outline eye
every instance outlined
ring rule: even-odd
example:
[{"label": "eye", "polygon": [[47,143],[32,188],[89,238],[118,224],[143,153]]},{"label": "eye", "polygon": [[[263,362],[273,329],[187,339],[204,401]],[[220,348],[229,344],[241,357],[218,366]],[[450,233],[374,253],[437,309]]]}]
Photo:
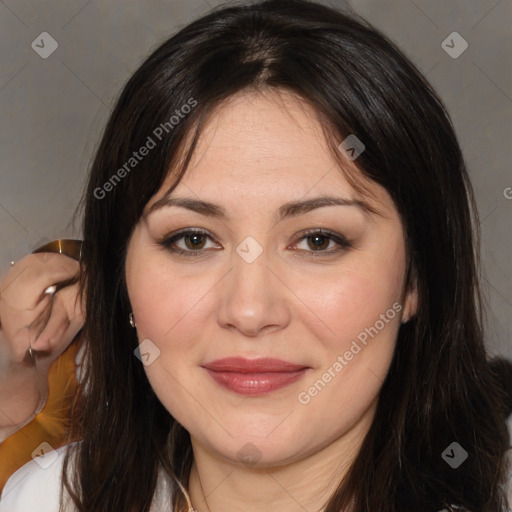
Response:
[{"label": "eye", "polygon": [[[315,230],[309,230],[300,234],[304,235],[297,241],[300,243],[305,242],[306,247],[305,251],[310,253],[309,256],[318,256],[336,253],[353,246],[341,235],[328,231],[320,229]],[[331,243],[338,246],[337,248],[325,250],[331,247]]]},{"label": "eye", "polygon": [[[170,252],[188,256],[198,256],[205,253],[201,250],[205,248],[207,238],[208,239],[212,237],[205,231],[197,229],[189,230],[182,231],[164,239],[158,243],[166,248]],[[182,241],[184,242],[184,247],[177,244]]]},{"label": "eye", "polygon": [[[352,246],[343,236],[326,230],[318,229],[313,229],[299,233],[302,235],[292,247],[295,251],[299,243],[306,243],[306,248],[298,248],[312,256],[317,256],[334,254]],[[187,229],[167,237],[159,242],[167,251],[181,255],[188,256],[200,256],[205,254],[205,249],[212,248],[207,246],[207,241],[212,238],[208,232],[198,229]],[[219,247],[214,244],[214,248],[218,249]]]}]

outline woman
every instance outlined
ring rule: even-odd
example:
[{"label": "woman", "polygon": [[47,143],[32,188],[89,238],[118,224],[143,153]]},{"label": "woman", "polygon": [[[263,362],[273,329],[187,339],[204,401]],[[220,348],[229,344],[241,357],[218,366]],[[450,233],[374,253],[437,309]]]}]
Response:
[{"label": "woman", "polygon": [[361,20],[309,1],[272,0],[221,8],[192,23],[159,47],[127,82],[108,123],[91,170],[84,200],[83,296],[85,300],[85,371],[71,444],[48,470],[39,469],[34,461],[5,487],[4,510],[22,510],[23,493],[14,491],[18,483],[31,495],[36,485],[50,485],[64,469],[63,508],[81,511],[195,510],[199,512],[279,510],[283,511],[374,512],[461,510],[492,512],[509,510],[506,495],[508,435],[504,421],[510,410],[497,363],[489,364],[483,344],[471,211],[474,201],[460,149],[445,107],[418,71],[384,36]]}]

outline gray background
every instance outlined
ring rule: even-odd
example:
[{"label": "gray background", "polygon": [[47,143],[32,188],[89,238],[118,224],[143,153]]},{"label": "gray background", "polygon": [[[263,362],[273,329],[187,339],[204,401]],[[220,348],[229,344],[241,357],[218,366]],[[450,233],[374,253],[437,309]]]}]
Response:
[{"label": "gray background", "polygon": [[[0,277],[7,271],[11,260],[18,260],[44,240],[81,235],[68,225],[83,188],[90,159],[114,101],[122,86],[150,51],[180,27],[222,2],[213,0],[0,0],[0,110],[2,114],[0,125]],[[482,229],[483,290],[488,302],[487,337],[491,354],[500,353],[512,358],[512,287],[511,254],[512,176],[511,172],[512,66],[510,51],[512,44],[512,0],[351,0],[349,5],[393,40],[427,76],[447,105],[464,152],[477,197]],[[42,32],[48,32],[58,43],[58,49],[45,60],[30,47]],[[440,45],[453,32],[458,32],[470,46],[457,58],[452,58]],[[332,0],[321,2],[340,7],[345,2]]]}]

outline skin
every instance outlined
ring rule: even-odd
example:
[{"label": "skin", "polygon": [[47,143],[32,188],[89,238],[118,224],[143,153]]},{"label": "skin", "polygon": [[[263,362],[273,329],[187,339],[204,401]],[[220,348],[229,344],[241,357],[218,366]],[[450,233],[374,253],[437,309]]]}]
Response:
[{"label": "skin", "polygon": [[[68,346],[82,327],[84,322],[84,313],[82,305],[78,298],[78,283],[62,287],[53,293],[43,293],[51,286],[55,286],[77,275],[80,263],[64,255],[47,253],[28,255],[16,263],[7,273],[0,282],[0,443],[30,421],[38,409],[40,410],[46,401],[48,392],[48,372],[52,363],[57,359]],[[27,351],[29,347],[35,352],[35,360],[29,357]]]},{"label": "skin", "polygon": [[[212,115],[185,177],[171,195],[211,201],[225,208],[229,219],[218,219],[175,206],[164,206],[143,217],[133,231],[127,251],[126,268],[127,286],[140,340],[149,339],[161,352],[145,369],[150,383],[165,407],[190,432],[194,456],[189,488],[193,506],[199,511],[317,511],[333,492],[358,451],[373,419],[379,391],[389,368],[400,323],[407,321],[416,309],[416,292],[405,290],[406,253],[402,223],[391,198],[381,186],[369,182],[372,197],[361,197],[351,186],[329,152],[313,110],[286,92],[235,95]],[[301,379],[286,387],[261,396],[244,396],[218,386],[200,365],[227,356],[272,357],[311,367]],[[358,334],[375,323],[396,302],[403,308],[307,405],[298,402],[298,393],[308,390],[349,347]],[[327,206],[276,222],[273,216],[282,204],[325,195],[364,200],[378,210],[379,216],[353,206]],[[204,229],[212,236],[180,239],[173,244],[177,249],[202,251],[200,256],[187,256],[170,252],[158,242],[184,228]],[[323,254],[300,231],[321,228],[343,235],[352,246],[341,248],[335,241],[321,240]],[[254,238],[264,252],[250,264],[235,251],[248,235]],[[171,175],[146,206],[145,213],[164,196],[173,179]],[[252,455],[252,461],[242,461],[241,454]]]}]

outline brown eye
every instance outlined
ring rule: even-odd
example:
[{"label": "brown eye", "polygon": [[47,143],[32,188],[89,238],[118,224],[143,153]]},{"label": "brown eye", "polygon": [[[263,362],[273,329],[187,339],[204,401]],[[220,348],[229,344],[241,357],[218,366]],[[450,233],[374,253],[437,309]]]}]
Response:
[{"label": "brown eye", "polygon": [[326,249],[331,241],[331,240],[332,239],[325,235],[321,235],[315,234],[317,235],[310,235],[306,237],[308,241],[312,241],[311,242],[308,246],[314,250],[317,250]]},{"label": "brown eye", "polygon": [[[307,255],[316,256],[325,256],[340,252],[348,248],[352,247],[345,237],[339,234],[323,230],[315,229],[317,230],[311,230],[301,233],[301,238],[296,242],[295,247],[304,251]],[[297,247],[302,242],[305,241],[306,248]],[[333,248],[328,249],[331,243],[335,244]]]},{"label": "brown eye", "polygon": [[199,230],[185,230],[167,237],[158,243],[162,246],[169,252],[187,256],[196,256],[205,255],[207,251],[204,250],[208,241],[211,237],[207,232]]},{"label": "brown eye", "polygon": [[195,250],[203,248],[206,242],[206,236],[202,233],[194,233],[192,234],[188,234],[182,237],[185,241],[185,245],[191,250]]}]

